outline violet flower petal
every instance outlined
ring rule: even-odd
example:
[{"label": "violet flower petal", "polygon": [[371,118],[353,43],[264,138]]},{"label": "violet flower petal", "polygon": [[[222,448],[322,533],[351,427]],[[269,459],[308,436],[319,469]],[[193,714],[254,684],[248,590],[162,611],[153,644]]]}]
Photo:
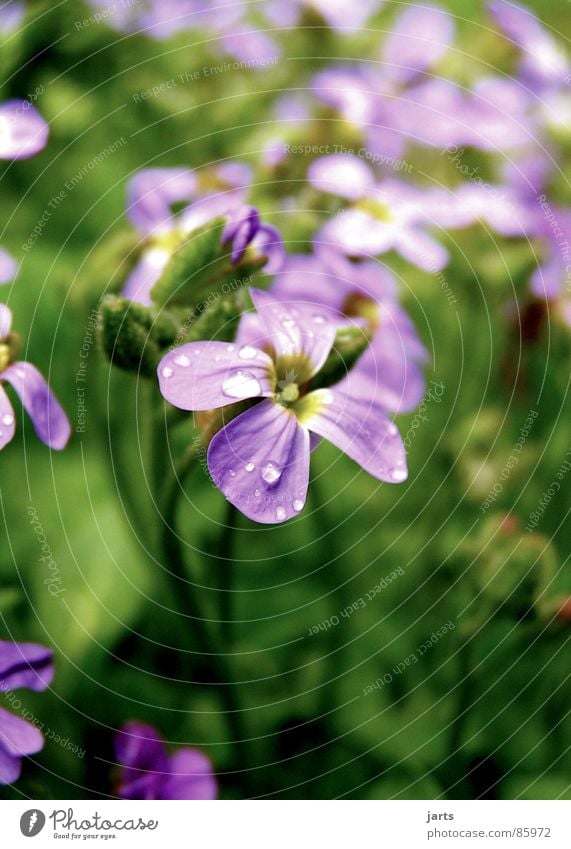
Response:
[{"label": "violet flower petal", "polygon": [[161,734],[152,726],[141,722],[133,721],[125,724],[115,737],[114,746],[117,759],[126,768],[146,770],[165,769],[167,765],[167,759],[164,749],[164,740]]},{"label": "violet flower petal", "polygon": [[199,750],[188,748],[182,748],[173,754],[169,759],[168,772],[161,783],[160,795],[161,799],[180,800],[212,800],[217,798],[217,784],[209,758]]},{"label": "violet flower petal", "polygon": [[386,411],[396,413],[404,413],[415,409],[423,397],[425,389],[425,381],[422,371],[412,357],[398,348],[394,348],[383,339],[381,330],[347,376],[336,386],[353,398],[357,398],[367,402],[373,401]]},{"label": "violet flower petal", "polygon": [[260,227],[260,217],[256,208],[251,206],[244,206],[237,215],[230,217],[224,229],[221,239],[221,244],[224,246],[231,242],[231,260],[232,264],[237,264],[242,258],[248,246]]},{"label": "violet flower petal", "polygon": [[43,748],[44,742],[43,736],[37,727],[31,723],[0,707],[0,748],[7,752],[11,757],[21,757],[39,752]]},{"label": "violet flower petal", "polygon": [[363,197],[375,184],[374,175],[366,163],[353,155],[340,153],[324,156],[314,161],[308,169],[308,181],[312,186],[320,191],[336,194],[350,200],[357,200]]},{"label": "violet flower petal", "polygon": [[150,247],[143,251],[138,263],[129,274],[125,282],[122,293],[123,297],[146,306],[152,306],[151,292],[154,286],[158,282],[172,255],[167,249],[159,247]]},{"label": "violet flower petal", "polygon": [[384,59],[388,64],[387,73],[394,79],[405,82],[410,80],[420,73],[432,67],[446,53],[454,35],[454,26],[451,16],[439,8],[428,6],[415,6],[404,11],[398,18],[395,27],[385,42]]},{"label": "violet flower petal", "polygon": [[127,209],[129,218],[134,225],[145,233],[153,231],[158,227],[166,225],[173,220],[172,204],[180,202],[190,202],[196,194],[198,181],[196,175],[192,170],[180,168],[153,168],[140,170],[131,179],[128,186],[128,204]]},{"label": "violet flower petal", "polygon": [[210,443],[207,456],[209,469],[213,480],[228,500],[249,518],[259,523],[269,524],[280,523],[298,514],[305,504],[309,479],[309,432],[297,422],[295,414],[268,398],[235,418],[214,436]]},{"label": "violet flower petal", "polygon": [[44,379],[38,370],[29,363],[17,362],[6,369],[2,374],[2,378],[11,384],[19,396],[33,423],[36,433],[41,440],[51,448],[57,450],[62,450],[68,442],[71,432],[70,424],[65,413]]},{"label": "violet flower petal", "polygon": [[534,13],[524,6],[502,0],[489,0],[488,9],[506,35],[524,51],[522,67],[525,76],[542,83],[560,83],[568,72],[569,64],[563,51]]},{"label": "violet flower petal", "polygon": [[3,747],[0,741],[0,785],[6,785],[14,783],[20,776],[22,767],[20,758],[11,756]]},{"label": "violet flower petal", "polygon": [[28,101],[12,100],[0,104],[0,159],[26,159],[36,154],[46,146],[48,135],[48,125],[33,106]]},{"label": "violet flower petal", "polygon": [[[6,251],[0,247],[0,285],[11,282],[16,276],[18,268],[18,265],[15,259]],[[2,334],[0,332],[0,338],[2,338]]]},{"label": "violet flower petal", "polygon": [[19,27],[25,15],[25,7],[24,3],[17,0],[11,0],[0,7],[0,34],[8,35]]},{"label": "violet flower petal", "polygon": [[[0,450],[13,439],[15,431],[15,418],[12,405],[1,384],[0,385]],[[1,669],[0,671],[0,681],[1,679]]]},{"label": "violet flower petal", "polygon": [[282,238],[278,230],[270,225],[265,224],[261,224],[258,229],[250,244],[260,254],[267,257],[267,262],[263,268],[264,274],[274,274],[281,270],[286,258],[286,253]]},{"label": "violet flower petal", "polygon": [[358,209],[348,209],[328,220],[319,231],[315,240],[315,248],[318,253],[322,245],[336,247],[352,257],[369,257],[388,251],[394,246],[396,229],[393,224],[379,221],[365,211]]},{"label": "violet flower petal", "polygon": [[11,311],[8,306],[0,303],[0,341],[7,338],[10,332],[12,324],[12,315]]},{"label": "violet flower petal", "polygon": [[535,269],[530,279],[530,286],[531,290],[537,297],[551,299],[557,298],[561,293],[565,276],[565,272],[561,262],[556,254],[554,254]]},{"label": "violet flower petal", "polygon": [[250,292],[256,311],[267,328],[277,356],[306,355],[310,362],[313,374],[317,373],[329,355],[336,335],[336,328],[317,310],[299,304],[291,305],[279,301],[270,294],[251,287]]},{"label": "violet flower petal", "polygon": [[39,644],[7,641],[0,641],[0,688],[6,690],[25,688],[37,691],[43,691],[50,685],[54,677],[53,654],[51,650]]},{"label": "violet flower petal", "polygon": [[381,480],[393,483],[402,482],[407,478],[406,456],[402,440],[395,425],[386,415],[382,407],[375,401],[354,399],[345,392],[337,388],[316,390],[307,396],[317,403],[318,409],[304,418],[304,424],[311,430],[331,442],[373,476]]},{"label": "violet flower petal", "polygon": [[418,228],[408,228],[400,231],[395,241],[395,248],[400,255],[408,261],[423,270],[434,273],[442,270],[448,263],[449,255],[446,249],[430,236]]},{"label": "violet flower petal", "polygon": [[312,80],[312,89],[316,97],[322,102],[339,112],[344,119],[355,126],[362,128],[368,127],[374,120],[379,101],[377,79],[360,66],[355,67],[335,67],[323,70],[315,75]]},{"label": "violet flower petal", "polygon": [[194,411],[210,410],[251,398],[273,395],[273,366],[271,358],[265,353],[257,348],[215,341],[188,343],[170,352],[163,357],[158,367],[159,385],[164,398],[173,405],[183,410]]},{"label": "violet flower petal", "polygon": [[361,28],[366,22],[372,13],[383,5],[383,0],[354,0],[350,4],[345,0],[311,0],[309,5],[319,13],[331,28],[343,33],[353,32]]}]

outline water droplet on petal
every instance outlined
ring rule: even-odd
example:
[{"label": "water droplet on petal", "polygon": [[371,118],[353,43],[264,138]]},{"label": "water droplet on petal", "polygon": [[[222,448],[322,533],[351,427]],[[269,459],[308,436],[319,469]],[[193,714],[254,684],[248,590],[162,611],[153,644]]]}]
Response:
[{"label": "water droplet on petal", "polygon": [[314,314],[313,317],[313,321],[317,324],[324,324],[326,320],[324,316],[321,314]]},{"label": "water droplet on petal", "polygon": [[164,366],[161,372],[163,377],[168,379],[169,378],[174,374],[174,370],[170,367],[168,366]]},{"label": "water droplet on petal", "polygon": [[333,395],[330,391],[326,390],[325,389],[322,393],[321,398],[323,404],[328,405],[332,404],[334,399]]},{"label": "water droplet on petal", "polygon": [[12,425],[14,421],[14,417],[9,414],[7,414],[2,417],[2,424],[8,426]]},{"label": "water droplet on petal", "polygon": [[407,470],[403,467],[395,467],[389,470],[389,475],[392,481],[397,482],[403,482],[407,477]]},{"label": "water droplet on petal", "polygon": [[270,484],[274,483],[280,479],[282,473],[281,469],[277,465],[277,464],[269,460],[264,467],[262,471],[262,477],[266,483]]},{"label": "water droplet on petal", "polygon": [[247,472],[251,472],[254,470],[255,466],[255,464],[251,462],[250,462],[245,465],[245,469]]},{"label": "water droplet on petal", "polygon": [[235,477],[236,475],[236,474],[235,470],[231,469],[229,470],[229,474],[231,477]]},{"label": "water droplet on petal", "polygon": [[304,503],[303,501],[299,499],[295,499],[293,502],[293,508],[296,512],[300,512],[303,509]]},{"label": "water droplet on petal", "polygon": [[188,357],[183,354],[179,354],[181,355],[177,355],[174,359],[174,362],[178,365],[182,367],[187,367],[190,365],[190,361]]},{"label": "water droplet on petal", "polygon": [[228,344],[226,348],[227,351],[230,352],[234,351],[235,347],[236,346],[232,344]]},{"label": "water droplet on petal", "polygon": [[388,431],[389,435],[396,435],[398,432],[398,428],[394,422],[391,422],[388,427]]},{"label": "water droplet on petal", "polygon": [[252,359],[258,354],[257,349],[248,345],[244,345],[246,346],[241,347],[239,351],[238,356],[242,359]]},{"label": "water droplet on petal", "polygon": [[225,379],[222,384],[222,390],[224,394],[230,397],[238,399],[243,399],[258,396],[262,390],[260,383],[251,372],[238,370]]},{"label": "water droplet on petal", "polygon": [[290,318],[282,320],[282,325],[287,328],[291,328],[295,326],[295,320]]},{"label": "water droplet on petal", "polygon": [[280,506],[276,510],[276,516],[279,521],[283,521],[286,517],[286,512],[284,508]]}]

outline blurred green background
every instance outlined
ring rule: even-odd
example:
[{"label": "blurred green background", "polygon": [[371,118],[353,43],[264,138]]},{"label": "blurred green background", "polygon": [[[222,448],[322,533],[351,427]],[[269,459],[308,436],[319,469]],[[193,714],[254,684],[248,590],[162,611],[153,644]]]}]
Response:
[{"label": "blurred green background", "polygon": [[[302,89],[331,56],[377,55],[377,43],[402,4],[388,3],[376,21],[379,31],[344,39],[309,29],[282,42],[285,57],[271,69],[234,71],[201,78],[139,103],[132,95],[181,74],[229,60],[212,54],[201,35],[181,34],[166,42],[118,34],[100,24],[75,28],[92,11],[76,1],[53,7],[37,2],[22,32],[0,56],[2,100],[41,91],[35,104],[50,124],[50,144],[34,160],[2,165],[1,244],[23,261],[18,282],[4,290],[26,357],[45,373],[77,428],[77,375],[82,347],[87,342],[86,427],[61,454],[52,453],[36,439],[28,422],[19,422],[17,438],[0,456],[0,608],[7,634],[55,647],[57,673],[51,693],[20,695],[41,722],[87,752],[83,758],[50,741],[3,797],[80,798],[113,795],[113,732],[127,719],[138,718],[158,726],[170,743],[202,746],[214,762],[226,798],[246,794],[239,770],[250,769],[249,792],[281,798],[571,798],[569,705],[570,623],[554,613],[571,592],[569,575],[571,475],[532,534],[523,529],[569,451],[569,331],[547,319],[537,333],[527,332],[533,312],[526,293],[530,250],[473,228],[448,240],[453,259],[444,274],[457,302],[448,303],[437,280],[391,257],[389,262],[402,280],[403,298],[433,359],[426,378],[444,386],[440,400],[426,400],[426,422],[400,416],[401,433],[411,432],[408,482],[400,487],[381,486],[333,448],[323,444],[313,457],[309,508],[286,528],[257,527],[242,518],[232,567],[216,560],[226,505],[201,468],[192,476],[178,522],[189,548],[189,568],[210,617],[218,618],[216,586],[224,569],[231,568],[233,628],[227,650],[250,739],[246,765],[232,746],[208,658],[186,655],[188,624],[170,610],[164,570],[143,536],[147,527],[161,524],[148,475],[150,385],[107,367],[87,322],[103,293],[118,285],[115,240],[130,232],[124,216],[127,180],[139,167],[201,166],[236,157],[258,166],[252,198],[287,240],[299,239],[306,220],[276,203],[281,191],[259,166],[261,147],[278,93]],[[486,28],[482,2],[442,3],[458,15],[458,43],[467,53],[503,67],[497,37]],[[66,590],[51,596],[27,507],[36,510]],[[480,509],[512,453],[531,410],[539,413],[513,470],[489,510]],[[434,151],[418,150],[408,155],[419,171],[446,182],[446,166]],[[569,3],[534,3],[543,20],[569,33]],[[478,58],[450,57],[450,72],[464,80],[484,73]],[[400,674],[393,671],[448,621],[455,626]],[[340,614],[397,569],[403,573],[348,617]],[[70,191],[64,184],[107,147],[124,140]],[[46,209],[52,213],[30,251],[21,248]],[[365,696],[365,688],[385,675],[392,680]],[[309,633],[333,615],[340,624]],[[132,504],[121,493],[121,482],[130,484]]]}]

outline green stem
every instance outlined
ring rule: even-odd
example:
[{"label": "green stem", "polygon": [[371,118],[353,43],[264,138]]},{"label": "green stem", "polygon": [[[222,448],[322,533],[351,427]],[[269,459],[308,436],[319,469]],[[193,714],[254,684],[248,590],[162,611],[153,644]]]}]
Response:
[{"label": "green stem", "polygon": [[233,570],[235,567],[233,561],[234,539],[237,528],[237,509],[228,501],[224,518],[224,524],[219,541],[217,561],[219,600],[220,632],[222,643],[230,648],[233,644],[234,634],[233,602],[234,594],[232,587]]},{"label": "green stem", "polygon": [[[176,530],[176,517],[179,497],[183,489],[183,482],[194,467],[197,454],[195,449],[190,449],[177,468],[165,497],[161,538],[161,547],[169,570],[174,598],[181,615],[190,616],[195,633],[197,649],[210,657],[210,664],[224,707],[232,743],[236,748],[240,771],[246,791],[250,786],[250,777],[247,770],[248,758],[248,747],[242,721],[242,713],[223,644],[220,650],[207,622],[201,615],[199,602],[194,588],[186,576],[185,554],[182,542]],[[224,545],[229,546],[234,522],[227,524],[219,549],[224,552]],[[222,572],[227,582],[233,564],[225,553]],[[220,614],[230,624],[231,608],[228,613]],[[231,596],[229,591],[220,595]]]},{"label": "green stem", "polygon": [[192,585],[186,576],[185,557],[182,541],[176,530],[176,516],[179,497],[183,489],[184,481],[194,467],[196,453],[194,449],[190,449],[175,470],[171,484],[167,489],[162,514],[162,526],[160,536],[160,548],[164,556],[164,562],[168,568],[168,574],[171,581],[172,593],[181,614],[192,619],[192,627],[195,632],[196,642],[201,651],[209,655],[216,655],[216,650],[206,621],[201,615],[200,606]]},{"label": "green stem", "polygon": [[[318,524],[318,530],[320,538],[320,558],[324,564],[325,576],[328,588],[333,584],[331,596],[335,609],[333,612],[339,615],[346,605],[344,578],[340,568],[340,560],[334,543],[333,532],[329,530],[324,534],[323,529],[331,529],[332,525],[328,518],[327,511],[324,498],[317,480],[313,480],[311,485],[312,501],[315,518],[319,515]],[[328,680],[323,684],[319,697],[318,712],[320,716],[328,713],[335,702],[333,691],[335,687],[335,680],[342,669],[342,664],[344,645],[343,640],[342,625],[340,623],[330,630],[329,644],[330,650],[327,676]]]}]

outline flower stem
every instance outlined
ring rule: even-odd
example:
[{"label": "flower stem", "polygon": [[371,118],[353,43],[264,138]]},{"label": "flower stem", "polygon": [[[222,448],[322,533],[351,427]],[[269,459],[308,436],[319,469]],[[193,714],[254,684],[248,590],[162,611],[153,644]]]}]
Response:
[{"label": "flower stem", "polygon": [[[198,598],[192,584],[186,576],[185,554],[181,539],[176,530],[176,517],[179,497],[185,480],[194,467],[197,454],[195,449],[191,448],[181,461],[166,492],[162,519],[161,548],[171,576],[172,591],[181,615],[191,618],[198,650],[210,657],[210,664],[224,707],[232,745],[236,747],[240,775],[247,791],[250,786],[250,777],[247,770],[248,756],[247,738],[242,723],[242,713],[224,649],[224,643],[229,643],[228,635],[222,625],[231,626],[230,589],[219,593],[221,603],[221,639],[219,647],[207,620],[202,617]],[[228,582],[233,565],[229,556],[231,539],[235,526],[234,517],[229,510],[228,521],[220,541],[221,563],[220,575]]]}]

